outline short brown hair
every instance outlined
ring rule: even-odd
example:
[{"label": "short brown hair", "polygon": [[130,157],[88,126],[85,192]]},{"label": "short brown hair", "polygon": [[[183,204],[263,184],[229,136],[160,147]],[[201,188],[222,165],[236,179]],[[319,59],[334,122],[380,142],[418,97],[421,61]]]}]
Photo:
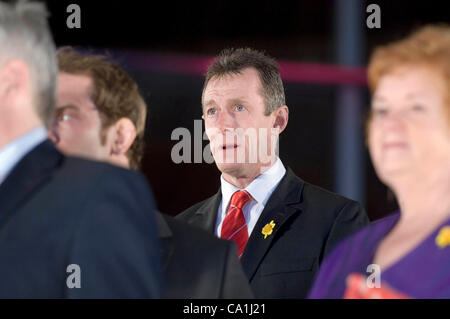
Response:
[{"label": "short brown hair", "polygon": [[263,52],[248,48],[227,48],[220,52],[215,60],[209,67],[205,76],[205,80],[203,88],[203,93],[211,78],[216,77],[221,77],[230,74],[240,74],[242,70],[249,68],[253,68],[257,70],[262,86],[262,91],[261,93],[264,98],[265,104],[265,115],[269,115],[276,109],[281,106],[285,105],[285,96],[284,89],[280,74],[278,70],[278,65],[276,61]]},{"label": "short brown hair", "polygon": [[92,99],[99,112],[102,124],[102,143],[104,143],[104,130],[112,125],[122,118],[126,118],[130,119],[136,128],[136,137],[126,155],[129,160],[131,169],[139,169],[144,149],[144,136],[147,107],[145,102],[139,91],[137,84],[123,69],[105,56],[82,54],[69,47],[65,47],[58,50],[57,54],[59,66],[59,71],[77,75],[87,75],[92,79],[94,88]]},{"label": "short brown hair", "polygon": [[446,90],[445,97],[447,111],[450,113],[450,27],[447,25],[428,25],[419,29],[406,38],[396,42],[391,43],[387,45],[378,47],[371,56],[368,68],[368,79],[370,91],[374,93],[382,76],[394,71],[400,67],[421,66],[425,66],[436,72],[442,76]]}]

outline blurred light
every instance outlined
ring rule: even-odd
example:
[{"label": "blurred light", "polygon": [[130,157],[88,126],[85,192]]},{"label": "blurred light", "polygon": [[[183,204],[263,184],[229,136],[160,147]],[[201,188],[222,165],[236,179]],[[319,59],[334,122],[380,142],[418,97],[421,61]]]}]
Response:
[{"label": "blurred light", "polygon": [[[330,64],[312,63],[306,63],[280,60],[279,62],[281,76],[284,82],[323,84],[340,85],[354,85],[363,86],[367,85],[366,70],[364,67],[349,67]],[[145,70],[149,71],[185,75],[204,76],[209,65],[214,61],[214,57],[204,57],[176,54],[131,53],[119,54],[124,57],[128,66],[135,69]]]}]

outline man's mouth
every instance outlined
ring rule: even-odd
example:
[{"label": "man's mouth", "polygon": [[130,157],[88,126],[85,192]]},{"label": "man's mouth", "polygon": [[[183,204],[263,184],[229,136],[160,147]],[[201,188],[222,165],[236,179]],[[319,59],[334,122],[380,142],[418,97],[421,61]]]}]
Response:
[{"label": "man's mouth", "polygon": [[238,146],[237,144],[230,144],[226,145],[222,145],[222,150],[236,149]]}]

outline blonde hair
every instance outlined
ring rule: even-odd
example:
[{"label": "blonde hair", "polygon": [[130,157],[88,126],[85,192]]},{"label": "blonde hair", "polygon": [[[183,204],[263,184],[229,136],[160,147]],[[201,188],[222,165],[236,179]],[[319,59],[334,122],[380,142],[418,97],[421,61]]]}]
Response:
[{"label": "blonde hair", "polygon": [[369,89],[373,95],[379,83],[381,77],[394,71],[400,67],[423,66],[428,68],[442,76],[445,90],[444,95],[444,103],[446,110],[450,115],[450,27],[447,25],[427,25],[422,27],[404,39],[376,48],[370,59],[368,69],[368,79]]}]

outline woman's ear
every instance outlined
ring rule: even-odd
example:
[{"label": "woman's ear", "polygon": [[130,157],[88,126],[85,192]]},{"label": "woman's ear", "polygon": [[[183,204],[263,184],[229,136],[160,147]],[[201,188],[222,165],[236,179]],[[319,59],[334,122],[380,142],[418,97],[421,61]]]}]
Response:
[{"label": "woman's ear", "polygon": [[288,121],[289,115],[289,111],[288,106],[284,105],[282,106],[281,106],[275,110],[274,111],[275,120],[274,121],[273,128],[278,129],[278,133],[280,134],[286,128]]},{"label": "woman's ear", "polygon": [[111,155],[116,156],[121,156],[126,154],[135,140],[137,134],[136,132],[136,128],[130,119],[126,118],[121,118],[114,124],[114,128],[115,132],[111,150]]}]

